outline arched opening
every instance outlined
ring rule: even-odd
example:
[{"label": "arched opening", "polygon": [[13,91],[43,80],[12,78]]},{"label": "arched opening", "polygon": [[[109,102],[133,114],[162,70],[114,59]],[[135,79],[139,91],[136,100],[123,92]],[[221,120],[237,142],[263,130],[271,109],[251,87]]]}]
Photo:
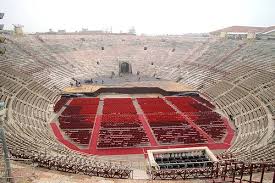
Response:
[{"label": "arched opening", "polygon": [[130,73],[130,67],[129,63],[125,62],[122,62],[120,66],[120,72],[124,74],[129,73]]}]

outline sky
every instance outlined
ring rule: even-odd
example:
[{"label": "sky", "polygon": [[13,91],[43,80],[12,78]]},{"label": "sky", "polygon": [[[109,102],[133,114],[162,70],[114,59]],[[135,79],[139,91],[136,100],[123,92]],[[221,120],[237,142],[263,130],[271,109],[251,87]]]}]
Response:
[{"label": "sky", "polygon": [[24,25],[23,31],[28,32],[47,32],[50,28],[56,31],[62,29],[69,31],[78,31],[85,27],[91,30],[110,30],[112,27],[112,32],[127,32],[131,27],[135,27],[137,34],[147,34],[151,35],[168,34],[201,33],[213,31],[222,28],[234,25],[255,26],[268,26],[275,25],[275,0],[0,0],[0,12],[5,13],[4,19],[0,20],[0,24],[5,24],[5,29],[12,29],[14,24]]}]

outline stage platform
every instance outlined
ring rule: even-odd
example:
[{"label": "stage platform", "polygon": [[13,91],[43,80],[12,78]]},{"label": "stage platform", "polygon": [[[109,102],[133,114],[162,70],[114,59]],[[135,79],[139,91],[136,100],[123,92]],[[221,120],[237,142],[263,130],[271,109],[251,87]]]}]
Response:
[{"label": "stage platform", "polygon": [[153,77],[140,77],[136,75],[129,75],[127,76],[110,78],[106,77],[104,77],[93,79],[93,81],[91,84],[90,80],[80,80],[81,84],[80,86],[67,87],[62,91],[66,94],[75,93],[93,93],[103,88],[159,88],[168,92],[191,92],[196,91],[195,89],[188,85],[171,81],[165,80],[157,79]]}]

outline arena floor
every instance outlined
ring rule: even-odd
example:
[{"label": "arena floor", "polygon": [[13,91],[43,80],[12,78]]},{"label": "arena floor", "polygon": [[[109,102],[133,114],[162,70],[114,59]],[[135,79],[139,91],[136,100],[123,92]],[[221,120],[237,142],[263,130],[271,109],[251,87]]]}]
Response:
[{"label": "arena floor", "polygon": [[[73,142],[64,135],[59,127],[57,118],[65,108],[63,108],[57,115],[50,125],[52,129],[54,134],[59,141],[69,148],[83,153],[88,153],[88,154],[104,156],[109,155],[121,155],[119,156],[134,154],[147,155],[146,151],[149,149],[170,148],[181,148],[199,146],[207,146],[213,150],[224,150],[229,148],[234,137],[234,132],[230,125],[228,121],[224,116],[223,120],[227,130],[227,134],[223,140],[224,141],[218,142],[211,141],[206,144],[182,144],[164,145],[160,145],[156,143],[154,135],[152,133],[152,129],[148,128],[148,125],[144,116],[143,112],[138,111],[139,118],[143,125],[143,127],[150,141],[150,145],[146,147],[126,148],[117,148],[101,149],[97,149],[96,145],[97,143],[97,137],[99,133],[101,120],[101,114],[97,114],[97,118],[96,116],[94,126],[92,133],[90,143],[87,147],[83,147],[79,146]],[[150,87],[157,87],[162,89],[166,91],[177,92],[186,92],[193,91],[192,87],[187,85],[170,81],[163,80],[159,80],[155,78],[149,77],[143,77],[141,82],[140,76],[131,75],[127,75],[127,76],[111,78],[108,77],[94,78],[92,83],[87,84],[76,87],[69,87],[64,89],[64,93],[89,93],[94,92],[101,88],[110,88],[117,87],[121,88],[144,87],[148,87],[148,91],[150,91]],[[133,93],[127,94],[123,93],[110,93],[101,93],[97,96],[102,100],[104,98],[125,98],[150,97],[165,97],[158,93]],[[104,80],[104,84],[95,84]],[[80,81],[82,83],[88,81]]]}]

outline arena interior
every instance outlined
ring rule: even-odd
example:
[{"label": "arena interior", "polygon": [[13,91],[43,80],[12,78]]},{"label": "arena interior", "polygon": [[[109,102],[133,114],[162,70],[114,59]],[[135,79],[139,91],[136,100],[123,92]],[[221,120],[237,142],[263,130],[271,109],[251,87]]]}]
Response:
[{"label": "arena interior", "polygon": [[[5,134],[2,139],[7,145],[8,154],[2,152],[2,167],[11,166],[8,181],[21,181],[25,169],[33,167],[40,171],[52,171],[56,173],[68,172],[67,176],[86,176],[95,181],[103,180],[112,182],[135,181],[139,182],[152,181],[160,182],[164,179],[195,182],[202,180],[213,182],[219,178],[224,182],[230,177],[240,175],[249,177],[249,173],[265,172],[269,174],[274,171],[275,149],[274,123],[275,109],[275,40],[226,39],[213,36],[141,36],[129,34],[49,34],[51,33],[18,35],[10,34],[1,34],[1,44],[5,46],[0,55],[0,97],[6,117],[2,118],[1,125]],[[265,182],[272,181],[272,175]]]}]

